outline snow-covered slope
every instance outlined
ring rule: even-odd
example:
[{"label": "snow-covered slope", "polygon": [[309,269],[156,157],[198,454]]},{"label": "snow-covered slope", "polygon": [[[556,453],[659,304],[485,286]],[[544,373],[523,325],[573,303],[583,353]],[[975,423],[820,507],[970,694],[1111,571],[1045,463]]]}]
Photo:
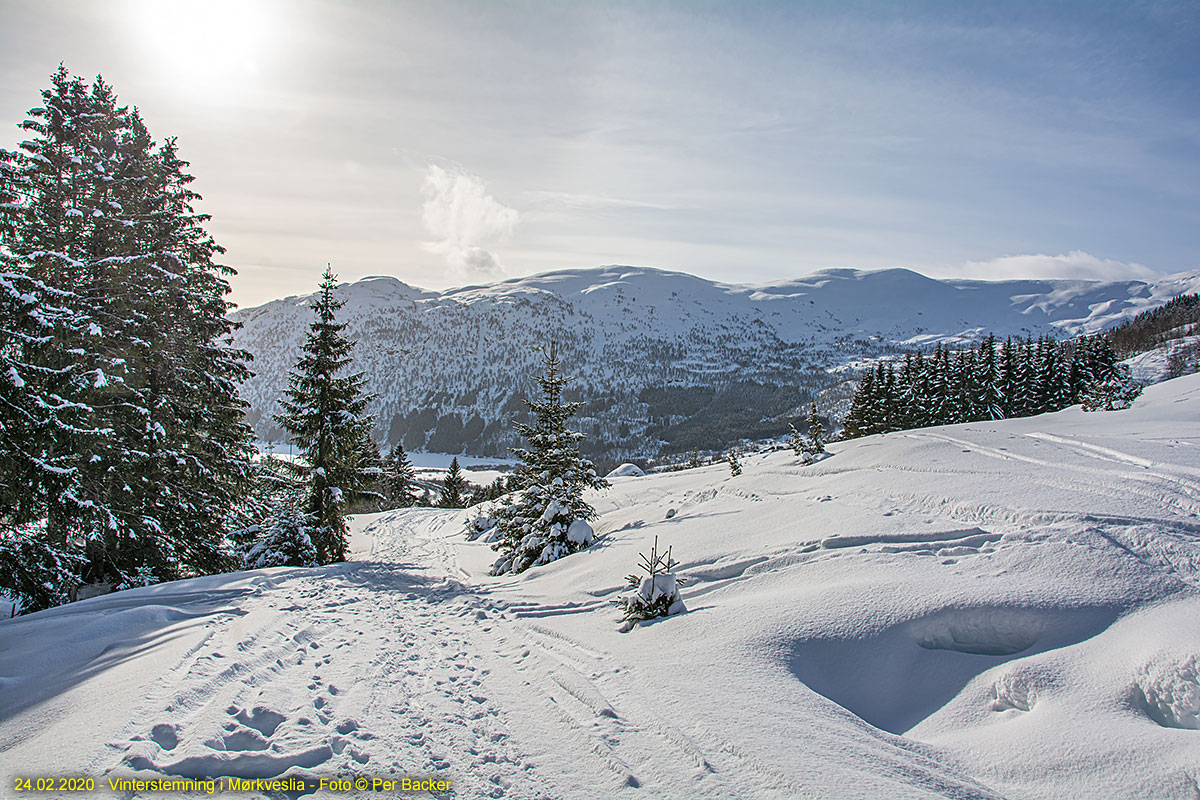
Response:
[{"label": "snow-covered slope", "polygon": [[[340,288],[349,335],[359,343],[354,356],[376,395],[380,441],[403,440],[408,449],[504,456],[513,443],[510,421],[540,367],[535,347],[557,339],[581,397],[588,401],[583,424],[595,453],[612,461],[653,455],[664,441],[674,452],[723,447],[737,437],[785,433],[787,421],[769,421],[790,415],[832,380],[826,370],[903,345],[972,339],[983,332],[1013,335],[1094,332],[1200,285],[1200,272],[1183,273],[1154,282],[1018,281],[938,281],[901,268],[875,272],[830,270],[797,280],[755,286],[714,283],[691,275],[636,267],[605,267],[557,272],[438,293],[420,291],[390,278],[369,278]],[[311,318],[310,297],[300,295],[238,312],[238,344],[253,353],[256,376],[242,391],[253,407],[252,420],[265,440],[279,435],[270,418]]]},{"label": "snow-covered slope", "polygon": [[1124,363],[1130,367],[1133,378],[1144,383],[1153,383],[1167,379],[1170,375],[1170,363],[1172,356],[1183,359],[1188,363],[1194,363],[1200,346],[1200,336],[1184,336],[1167,340],[1155,348],[1127,359]]},{"label": "snow-covered slope", "polygon": [[[789,453],[749,456],[735,479],[724,465],[614,480],[612,489],[596,498],[598,543],[588,550],[516,577],[488,578],[491,550],[460,535],[469,511],[415,509],[358,518],[354,562],[320,569],[280,569],[213,577],[122,592],[0,624],[0,754],[32,775],[60,773],[215,776],[436,774],[453,780],[456,797],[567,798],[1182,798],[1196,794],[1200,742],[1200,375],[1150,386],[1130,411],[1086,414],[1075,408],[1035,418],[927,429],[834,444],[831,457],[804,468]],[[687,613],[620,634],[611,602],[655,536],[681,560]]]}]

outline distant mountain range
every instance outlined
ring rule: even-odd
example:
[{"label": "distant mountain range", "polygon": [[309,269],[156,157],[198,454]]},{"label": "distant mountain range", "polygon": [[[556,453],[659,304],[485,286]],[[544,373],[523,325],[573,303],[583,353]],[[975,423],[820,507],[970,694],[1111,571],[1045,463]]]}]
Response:
[{"label": "distant mountain range", "polygon": [[[574,398],[588,402],[577,423],[588,436],[587,450],[601,462],[722,448],[739,439],[780,435],[815,397],[823,411],[834,406],[855,364],[901,348],[972,341],[994,331],[998,336],[1051,334],[1061,337],[1100,331],[1182,293],[1200,290],[1200,270],[1149,281],[1010,281],[936,280],[902,268],[880,271],[826,270],[801,279],[754,285],[718,283],[687,274],[640,267],[612,266],[560,271],[441,292],[420,290],[389,277],[367,278],[338,288],[348,335],[357,341],[354,357],[376,399],[377,439],[384,444],[401,441],[407,449],[503,457],[517,440],[510,427],[541,368],[538,347],[554,340],[560,343]],[[251,423],[264,441],[279,441],[283,435],[271,419],[310,322],[312,295],[290,297],[233,313],[242,326],[236,343],[254,354],[254,376],[242,389],[251,406]]]}]

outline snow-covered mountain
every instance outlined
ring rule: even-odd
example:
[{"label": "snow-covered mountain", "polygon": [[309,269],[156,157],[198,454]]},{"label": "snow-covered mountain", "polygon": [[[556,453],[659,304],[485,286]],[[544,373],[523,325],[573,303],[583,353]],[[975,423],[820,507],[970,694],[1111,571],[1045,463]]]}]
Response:
[{"label": "snow-covered mountain", "polygon": [[[1129,411],[1088,414],[1076,407],[1038,417],[905,431],[832,444],[828,458],[806,468],[788,451],[747,457],[737,478],[723,464],[614,481],[610,492],[588,495],[599,513],[594,547],[516,576],[488,576],[495,552],[462,534],[471,510],[409,509],[355,518],[352,561],[316,568],[279,568],[204,577],[113,593],[0,623],[0,753],[17,775],[94,777],[100,796],[175,797],[187,794],[108,790],[110,779],[225,779],[298,779],[422,777],[451,780],[454,798],[659,799],[1160,800],[1195,797],[1200,740],[1200,374],[1152,385]],[[621,634],[613,601],[655,538],[679,560],[687,612]],[[297,796],[263,790],[244,797]]]},{"label": "snow-covered mountain", "polygon": [[[402,441],[410,449],[503,456],[514,441],[509,425],[540,368],[536,347],[557,339],[579,398],[588,401],[581,423],[595,455],[612,459],[721,447],[738,438],[779,434],[817,392],[840,380],[836,368],[904,346],[973,339],[987,332],[1008,335],[1095,332],[1200,286],[1200,270],[1145,282],[935,280],[902,268],[879,271],[829,270],[796,280],[756,285],[722,284],[686,274],[639,267],[613,266],[562,271],[440,292],[421,291],[390,277],[368,278],[339,288],[348,335],[358,341],[355,358],[377,400],[379,441]],[[311,318],[311,295],[290,297],[233,314],[243,326],[236,341],[254,355],[255,376],[242,390],[254,409],[250,419],[264,441],[281,436],[270,419]]]}]

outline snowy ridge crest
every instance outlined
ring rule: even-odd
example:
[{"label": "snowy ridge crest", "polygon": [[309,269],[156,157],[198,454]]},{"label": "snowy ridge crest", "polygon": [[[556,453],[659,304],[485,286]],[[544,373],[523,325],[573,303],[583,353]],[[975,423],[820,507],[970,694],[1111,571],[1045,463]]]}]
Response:
[{"label": "snowy ridge crest", "polygon": [[[596,456],[617,460],[697,447],[716,448],[740,436],[766,435],[771,428],[733,411],[763,407],[767,419],[783,418],[836,381],[829,372],[897,348],[972,341],[985,334],[1069,336],[1103,330],[1184,292],[1200,290],[1200,270],[1148,282],[936,280],[903,268],[868,272],[836,268],[793,280],[753,285],[728,284],[646,267],[607,266],[558,271],[438,292],[417,289],[390,277],[372,277],[339,287],[348,336],[357,341],[355,366],[366,373],[368,391],[378,394],[376,438],[382,442],[403,441],[407,449],[503,456],[515,442],[510,428],[539,364],[537,347],[556,339],[579,398],[589,401],[581,421]],[[271,418],[310,319],[309,297],[298,295],[236,312],[238,345],[253,353],[255,377],[243,387],[255,428],[264,441],[281,437]],[[707,441],[688,426],[720,428],[725,442]],[[702,388],[710,392],[681,400],[671,389]],[[755,385],[783,387],[765,401]]]}]

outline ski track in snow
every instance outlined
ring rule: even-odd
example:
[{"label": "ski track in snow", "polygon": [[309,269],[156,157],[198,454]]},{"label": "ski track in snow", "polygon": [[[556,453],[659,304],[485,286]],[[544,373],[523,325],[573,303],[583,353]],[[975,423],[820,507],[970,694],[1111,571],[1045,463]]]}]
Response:
[{"label": "ski track in snow", "polygon": [[[607,796],[643,787],[644,773],[654,774],[671,796],[708,797],[760,796],[803,797],[807,791],[794,780],[708,730],[688,734],[663,721],[662,710],[627,688],[618,659],[536,622],[542,617],[608,608],[606,601],[582,605],[495,601],[458,583],[463,575],[442,526],[461,526],[460,514],[436,510],[390,521],[386,549],[373,549],[366,561],[342,565],[317,581],[300,571],[272,578],[244,616],[213,622],[199,644],[153,685],[124,728],[87,767],[94,774],[196,777],[219,775],[252,777],[412,774],[452,779],[456,796],[542,798]],[[522,741],[513,723],[530,714],[540,742]],[[592,789],[578,790],[580,774],[590,775]],[[487,669],[479,653],[497,654]],[[510,666],[497,675],[496,663]]]},{"label": "ski track in snow", "polygon": [[[1084,513],[1051,515],[1025,512],[1015,517],[1009,514],[1006,522],[1025,522],[1025,528],[1034,529],[1046,523],[1078,523],[1148,565],[1167,571],[1186,583],[1200,586],[1200,549],[1196,546],[1200,532],[1200,469],[1182,464],[1167,465],[1070,437],[1036,431],[1023,435],[1037,442],[1044,442],[1072,455],[1074,459],[1056,457],[1053,452],[1034,456],[942,433],[914,431],[902,435],[957,444],[972,453],[1000,460],[1015,460],[1043,468],[1038,474],[1038,482],[1073,493],[1101,497],[1131,495],[1160,506],[1168,513],[1158,517],[1134,518],[1105,517]],[[1092,461],[1113,464],[1120,468],[1102,467],[1080,462],[1078,456]],[[996,510],[990,509],[982,513],[991,516]]]},{"label": "ski track in snow", "polygon": [[[408,774],[450,776],[463,797],[547,797],[530,774],[531,767],[509,741],[511,734],[484,684],[489,670],[481,666],[476,638],[486,607],[445,574],[433,579],[404,564],[369,561],[345,564],[317,580],[301,571],[276,578],[262,605],[212,631],[195,651],[157,682],[127,728],[92,765],[97,772],[130,770],[188,777],[223,775],[273,777],[281,775]],[[437,552],[438,539],[419,543]]]}]

